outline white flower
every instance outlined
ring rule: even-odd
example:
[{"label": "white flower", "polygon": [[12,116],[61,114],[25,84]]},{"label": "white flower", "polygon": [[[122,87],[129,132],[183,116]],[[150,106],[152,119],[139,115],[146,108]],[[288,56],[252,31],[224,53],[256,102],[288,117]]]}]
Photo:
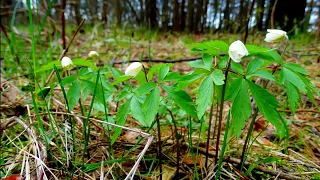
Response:
[{"label": "white flower", "polygon": [[88,55],[90,58],[99,57],[99,54],[95,51],[90,51],[88,54]]},{"label": "white flower", "polygon": [[65,56],[65,57],[62,58],[61,63],[61,64],[63,68],[67,68],[68,67],[73,65],[71,64],[73,64],[71,59],[70,58]]},{"label": "white flower", "polygon": [[286,32],[282,30],[272,29],[267,29],[268,34],[267,32],[265,40],[267,42],[279,42],[283,40],[284,39],[288,39],[288,36],[285,34],[287,34]]},{"label": "white flower", "polygon": [[248,55],[248,51],[243,43],[239,40],[238,40],[234,42],[229,46],[229,55],[232,60],[238,63],[241,61],[241,58]]},{"label": "white flower", "polygon": [[135,62],[131,64],[130,64],[126,70],[125,71],[125,75],[132,76],[136,76],[141,70],[143,65],[139,62]]}]

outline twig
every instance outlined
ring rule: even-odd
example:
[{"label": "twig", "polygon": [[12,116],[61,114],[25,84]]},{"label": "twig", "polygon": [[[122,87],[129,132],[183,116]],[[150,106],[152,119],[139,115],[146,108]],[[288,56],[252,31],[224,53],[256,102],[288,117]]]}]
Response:
[{"label": "twig", "polygon": [[[158,59],[141,59],[143,60],[137,59],[133,59],[129,61],[131,62],[147,62],[164,63],[169,63],[182,62],[186,62],[195,60],[199,60],[203,58],[201,57],[194,57],[192,58],[184,58],[172,60]],[[128,62],[128,60],[115,60],[110,63],[111,65],[112,66],[116,64],[122,64]],[[104,64],[99,64],[96,66],[104,66]]]},{"label": "twig", "polygon": [[[75,38],[75,37],[78,33],[81,27],[85,21],[85,20],[84,18],[77,28],[76,32],[73,35],[68,45],[61,53],[59,59],[59,61],[63,58],[68,51],[70,46]],[[55,74],[54,70],[52,70],[45,84],[45,86],[47,86],[49,82],[50,82],[53,77],[54,73]]]},{"label": "twig", "polygon": [[[320,111],[319,110],[309,109],[298,109],[297,108],[296,113],[303,112],[309,112],[316,113],[320,113]],[[292,113],[292,111],[290,110],[276,110],[280,112]]]},{"label": "twig", "polygon": [[278,0],[275,0],[272,10],[271,17],[271,29],[274,29],[275,28],[274,23],[274,16],[276,7]]}]

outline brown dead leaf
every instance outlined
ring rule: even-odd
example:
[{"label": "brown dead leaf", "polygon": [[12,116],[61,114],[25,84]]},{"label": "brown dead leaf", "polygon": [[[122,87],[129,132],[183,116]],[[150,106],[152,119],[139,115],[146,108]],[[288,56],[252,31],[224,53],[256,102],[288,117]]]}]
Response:
[{"label": "brown dead leaf", "polygon": [[21,180],[22,176],[21,178],[21,175],[17,174],[14,174],[5,178],[1,178],[1,180]]}]

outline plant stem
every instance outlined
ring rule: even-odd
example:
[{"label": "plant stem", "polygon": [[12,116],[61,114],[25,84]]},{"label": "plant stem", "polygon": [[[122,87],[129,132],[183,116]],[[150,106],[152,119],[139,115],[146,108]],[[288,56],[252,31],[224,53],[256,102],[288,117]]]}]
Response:
[{"label": "plant stem", "polygon": [[215,166],[217,164],[218,160],[219,143],[221,131],[222,120],[222,116],[224,103],[224,98],[225,94],[226,86],[228,75],[229,70],[231,62],[231,60],[229,57],[227,67],[225,73],[225,80],[222,88],[222,92],[220,105],[219,120],[217,137],[216,146],[215,162]]},{"label": "plant stem", "polygon": [[240,171],[241,173],[244,163],[245,155],[247,146],[249,139],[251,136],[251,135],[255,122],[257,116],[259,111],[258,107],[257,106],[253,116],[252,120],[250,124],[249,131],[246,137],[242,151],[240,164],[241,168],[240,166]]},{"label": "plant stem", "polygon": [[176,174],[179,175],[179,167],[180,169],[179,165],[180,166],[179,162],[180,156],[180,151],[179,138],[179,134],[178,134],[176,122],[172,113],[173,112],[168,109],[169,112],[172,119],[173,125],[174,123],[174,128],[177,143],[176,141],[177,160],[177,165]]},{"label": "plant stem", "polygon": [[160,179],[161,180],[162,180],[162,166],[161,161],[162,149],[161,136],[160,123],[159,116],[157,113],[156,116],[157,127],[158,133],[158,155],[159,165],[160,177],[159,175]]},{"label": "plant stem", "polygon": [[214,103],[213,102],[210,109],[209,118],[209,124],[207,137],[206,148],[206,155],[205,164],[205,168],[208,169],[208,155],[209,145],[210,139],[210,135],[212,120],[212,116]]}]

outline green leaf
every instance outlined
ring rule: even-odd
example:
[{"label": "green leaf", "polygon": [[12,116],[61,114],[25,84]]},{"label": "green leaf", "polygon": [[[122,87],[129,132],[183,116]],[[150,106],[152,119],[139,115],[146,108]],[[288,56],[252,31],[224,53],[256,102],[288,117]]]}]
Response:
[{"label": "green leaf", "polygon": [[70,88],[67,93],[67,97],[69,105],[70,111],[72,111],[76,105],[81,95],[81,87],[79,81],[75,81]]},{"label": "green leaf", "polygon": [[190,46],[193,50],[203,52],[201,53],[206,53],[211,54],[215,56],[219,56],[219,53],[222,52],[228,52],[228,48],[229,48],[228,44],[225,43],[221,41],[216,40],[214,41],[205,42],[201,43],[187,44],[187,46]]},{"label": "green leaf", "polygon": [[37,94],[37,96],[39,96],[44,100],[46,96],[47,96],[51,89],[51,87],[45,87],[41,89]]},{"label": "green leaf", "polygon": [[263,65],[264,61],[260,59],[253,59],[255,60],[251,60],[248,64],[246,72],[246,75],[249,75],[253,73]]},{"label": "green leaf", "polygon": [[203,61],[201,60],[193,60],[195,61],[191,61],[187,63],[190,67],[198,68],[203,69],[207,69],[207,68]]},{"label": "green leaf", "polygon": [[277,50],[271,49],[270,49],[253,45],[246,45],[246,47],[249,53],[249,56],[255,56],[260,58],[266,60],[273,62],[276,62],[280,64],[284,64],[283,63],[281,59],[281,56],[275,51]]},{"label": "green leaf", "polygon": [[239,79],[234,80],[229,87],[230,88],[227,88],[226,94],[226,98],[224,99],[228,100],[232,100],[233,101],[235,97],[236,97],[240,90],[242,82],[243,79],[241,78],[237,78]]},{"label": "green leaf", "polygon": [[[123,104],[120,107],[118,112],[117,112],[115,120],[117,125],[124,126],[129,112],[130,111],[130,107],[129,109],[131,99],[129,100],[128,100]],[[111,140],[111,145],[113,145],[118,137],[120,136],[122,129],[122,128],[115,127],[114,129],[114,133]]]},{"label": "green leaf", "polygon": [[298,107],[300,100],[300,94],[298,90],[292,83],[288,82],[286,82],[286,90],[289,102],[290,108],[293,114],[295,114],[296,110],[297,106]]},{"label": "green leaf", "polygon": [[182,75],[180,73],[176,72],[169,72],[167,76],[165,77],[164,81],[177,81],[181,79]]},{"label": "green leaf", "polygon": [[231,127],[232,127],[234,131],[236,136],[239,137],[241,133],[241,130],[244,128],[245,124],[245,123],[249,118],[251,114],[251,103],[250,98],[246,84],[244,79],[242,79],[239,90],[232,103],[231,111],[232,117]]},{"label": "green leaf", "polygon": [[66,76],[68,77],[64,77],[61,82],[62,86],[66,86],[71,84],[75,82],[77,79],[75,76]]},{"label": "green leaf", "polygon": [[226,68],[228,62],[229,56],[223,56],[225,57],[221,57],[218,63],[219,70],[220,69]]},{"label": "green leaf", "polygon": [[304,68],[298,64],[292,63],[288,63],[284,64],[284,66],[285,67],[293,71],[295,71],[302,74],[306,75],[310,74],[304,69],[306,68]]},{"label": "green leaf", "polygon": [[166,66],[170,67],[174,65],[170,63],[168,64],[161,64],[155,65],[150,68],[148,72],[148,79],[152,79],[153,75],[158,73],[160,69],[164,66]]},{"label": "green leaf", "polygon": [[213,56],[209,54],[205,53],[202,55],[202,59],[205,66],[205,69],[210,70],[212,66]]},{"label": "green leaf", "polygon": [[152,82],[148,82],[140,86],[139,87],[136,91],[136,93],[139,97],[140,96],[144,95],[148,93],[153,89],[156,87],[156,83]]},{"label": "green leaf", "polygon": [[289,69],[285,67],[283,67],[281,71],[281,75],[280,79],[282,84],[284,84],[284,82],[289,82],[296,86],[297,88],[306,93],[307,91],[306,86],[304,82],[302,80],[297,74],[293,72]]},{"label": "green leaf", "polygon": [[197,118],[196,108],[195,107],[192,99],[191,98],[185,91],[179,90],[176,91],[173,87],[163,85],[162,88],[167,92],[169,97],[182,109],[188,113],[190,115],[196,118]]},{"label": "green leaf", "polygon": [[248,84],[253,97],[256,102],[257,105],[259,110],[263,116],[275,126],[280,136],[280,137],[284,137],[286,134],[285,126],[282,122],[282,120],[276,108],[278,108],[279,107],[278,102],[275,97],[266,90],[258,85],[250,81],[246,80],[247,84]]},{"label": "green leaf", "polygon": [[275,157],[268,157],[266,158],[261,160],[255,163],[251,164],[250,165],[248,169],[245,173],[246,176],[248,176],[254,168],[261,164],[266,163],[276,162],[280,160],[279,158]]},{"label": "green leaf", "polygon": [[163,81],[163,80],[166,76],[168,74],[169,70],[170,67],[168,66],[162,66],[159,71],[158,78],[158,80],[159,82]]},{"label": "green leaf", "polygon": [[95,66],[94,62],[91,61],[85,58],[75,58],[77,59],[73,59],[72,61],[74,65],[83,66],[90,67],[96,70],[97,68],[97,66]]},{"label": "green leaf", "polygon": [[145,119],[145,115],[142,108],[142,104],[139,100],[138,97],[134,96],[133,96],[130,103],[131,114],[133,117],[134,118],[140,122],[143,126],[148,126]]},{"label": "green leaf", "polygon": [[145,115],[146,126],[149,127],[151,126],[153,121],[154,121],[155,116],[157,113],[159,108],[160,100],[160,93],[159,88],[156,87],[147,97],[142,107],[143,111]]},{"label": "green leaf", "polygon": [[244,75],[244,73],[243,66],[240,64],[233,61],[231,61],[231,69],[235,70],[237,72],[242,75]]},{"label": "green leaf", "polygon": [[255,72],[254,73],[247,76],[248,79],[254,76],[260,77],[261,78],[270,80],[276,82],[276,80],[272,74],[265,70],[259,70]]},{"label": "green leaf", "polygon": [[205,113],[206,110],[208,106],[212,103],[214,89],[213,82],[214,76],[211,74],[209,76],[204,79],[200,86],[196,95],[197,113],[198,119],[201,119]]},{"label": "green leaf", "polygon": [[222,85],[224,84],[225,76],[222,71],[223,70],[217,69],[212,72],[213,80],[216,85]]},{"label": "green leaf", "polygon": [[145,84],[147,82],[145,74],[143,71],[140,71],[135,77],[135,78],[139,83],[141,85]]},{"label": "green leaf", "polygon": [[122,83],[122,82],[132,78],[132,76],[129,76],[123,75],[121,76],[120,76],[117,78],[115,80],[111,85],[114,85]]},{"label": "green leaf", "polygon": [[54,66],[54,64],[57,68],[61,68],[62,67],[61,62],[62,61],[53,61],[43,66],[36,71],[36,73],[43,72],[48,70],[52,70]]},{"label": "green leaf", "polygon": [[177,85],[177,86],[178,89],[182,89],[188,86],[192,83],[206,75],[205,73],[198,74],[192,73],[190,74],[184,75],[179,81]]},{"label": "green leaf", "polygon": [[99,83],[97,86],[96,92],[95,89],[95,83],[88,80],[81,79],[81,83],[82,82],[84,86],[83,89],[88,89],[91,94],[93,95],[95,93],[95,98],[98,102],[103,103],[103,99],[104,99],[103,97],[101,85]]}]

